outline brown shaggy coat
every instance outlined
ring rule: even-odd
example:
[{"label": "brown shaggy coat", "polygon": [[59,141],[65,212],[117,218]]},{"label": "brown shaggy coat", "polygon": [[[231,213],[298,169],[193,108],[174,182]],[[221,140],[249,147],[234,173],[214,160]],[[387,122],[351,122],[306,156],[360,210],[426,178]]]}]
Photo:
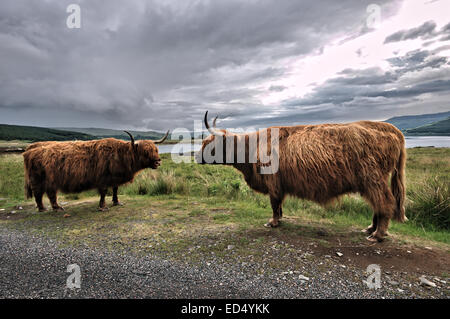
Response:
[{"label": "brown shaggy coat", "polygon": [[[249,186],[256,191],[269,195],[273,211],[273,217],[266,226],[276,227],[282,215],[282,203],[286,195],[290,195],[314,201],[321,204],[325,204],[344,194],[351,193],[359,193],[367,200],[374,210],[373,223],[365,231],[370,235],[367,239],[381,241],[386,234],[391,217],[401,222],[406,220],[404,207],[405,195],[404,175],[406,155],[404,136],[397,128],[388,123],[364,121],[345,124],[308,125],[285,127],[272,127],[279,129],[279,170],[273,174],[260,174],[261,163],[248,163],[249,155],[248,143],[250,135],[255,134],[259,137],[261,131],[248,134],[235,134],[222,130],[218,131],[224,137],[211,135],[203,141],[203,148],[217,138],[227,138],[234,137],[235,141],[242,139],[246,139],[246,163],[241,164],[237,163],[231,164],[242,173]],[[270,149],[270,127],[266,131]],[[224,155],[227,152],[224,141]],[[235,155],[237,142],[235,142]]]},{"label": "brown shaggy coat", "polygon": [[96,188],[101,195],[100,208],[105,208],[105,197],[108,187],[113,187],[113,201],[115,205],[119,204],[117,193],[118,186],[133,181],[135,174],[141,170],[150,167],[155,169],[161,164],[157,146],[151,140],[144,140],[136,142],[126,142],[112,138],[100,139],[102,140],[66,142],[40,142],[30,145],[23,154],[25,171],[25,192],[28,199],[34,195],[39,211],[45,210],[42,201],[43,194],[46,192],[54,209],[62,209],[57,202],[57,192],[74,193]]}]

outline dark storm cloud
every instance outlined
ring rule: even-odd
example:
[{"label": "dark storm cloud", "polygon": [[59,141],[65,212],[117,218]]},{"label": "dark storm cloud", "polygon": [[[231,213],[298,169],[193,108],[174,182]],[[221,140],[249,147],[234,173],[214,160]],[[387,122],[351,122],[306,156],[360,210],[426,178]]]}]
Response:
[{"label": "dark storm cloud", "polygon": [[[74,1],[64,0],[44,1],[4,0],[0,3],[0,114],[3,122],[17,120],[14,111],[41,118],[41,125],[56,126],[106,126],[163,129],[167,127],[191,125],[191,121],[200,117],[206,108],[235,114],[246,113],[245,107],[266,110],[253,96],[268,89],[260,85],[263,81],[280,79],[286,71],[283,60],[288,57],[299,57],[318,52],[331,40],[354,33],[364,28],[367,6],[371,1],[348,0],[306,1],[146,1],[142,0],[124,1]],[[65,27],[67,5],[74,2],[81,4],[82,28],[78,30]],[[378,1],[387,17],[398,7],[391,1]],[[80,119],[79,124],[73,123],[74,118]]]}]

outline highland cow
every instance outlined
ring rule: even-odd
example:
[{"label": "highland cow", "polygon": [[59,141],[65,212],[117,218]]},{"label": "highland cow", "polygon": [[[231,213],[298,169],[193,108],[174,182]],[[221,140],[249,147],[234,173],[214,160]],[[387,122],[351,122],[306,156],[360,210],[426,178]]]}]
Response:
[{"label": "highland cow", "polygon": [[[214,151],[223,154],[223,158],[209,164],[229,164],[240,171],[248,185],[256,191],[269,195],[273,212],[273,216],[265,226],[270,227],[277,227],[283,214],[281,205],[287,194],[310,200],[324,205],[345,194],[358,192],[370,204],[374,211],[372,224],[363,231],[370,235],[366,238],[371,241],[382,241],[386,235],[391,217],[400,222],[407,220],[404,207],[405,195],[405,186],[404,179],[406,154],[404,136],[398,129],[388,123],[365,121],[341,124],[304,125],[296,126],[274,127],[245,134],[238,134],[223,130],[218,130],[208,124],[206,111],[204,122],[211,135],[204,139],[201,150],[196,155],[196,161],[205,165],[204,153],[210,143],[221,145],[223,149]],[[277,148],[278,170],[271,174],[262,174],[261,170],[266,164],[260,162],[259,144],[255,147],[249,147],[249,141],[260,139],[263,133],[267,136],[268,150],[273,149],[270,145],[273,141],[269,137],[274,129],[278,131]],[[238,162],[239,150],[236,146],[245,141],[243,150],[245,154],[239,154],[245,161]],[[234,157],[233,163],[227,163],[225,158],[230,151]],[[249,158],[257,158],[253,163]],[[226,140],[235,142],[226,144]],[[220,144],[217,139],[223,139]]]},{"label": "highland cow", "polygon": [[43,194],[46,193],[54,210],[61,211],[65,210],[57,203],[57,192],[61,191],[65,193],[76,193],[91,189],[98,189],[100,195],[99,210],[106,210],[105,199],[108,187],[113,187],[113,205],[120,205],[117,193],[119,186],[132,181],[136,173],[146,168],[157,169],[161,161],[156,144],[161,143],[167,138],[169,132],[159,141],[143,140],[135,142],[133,137],[130,133],[126,132],[130,137],[130,142],[109,138],[99,140],[87,141],[59,142],[38,142],[30,145],[23,154],[25,173],[25,193],[27,198],[34,196],[39,211],[46,211],[42,201]]}]

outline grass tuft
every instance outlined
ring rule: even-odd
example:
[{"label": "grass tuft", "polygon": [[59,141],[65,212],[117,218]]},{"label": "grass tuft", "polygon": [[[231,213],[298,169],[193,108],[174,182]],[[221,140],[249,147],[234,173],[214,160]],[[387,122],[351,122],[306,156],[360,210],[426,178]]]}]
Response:
[{"label": "grass tuft", "polygon": [[425,181],[419,183],[416,187],[412,187],[407,191],[409,201],[406,208],[406,213],[410,221],[424,228],[432,228],[446,230],[450,230],[450,198],[449,179],[445,179],[439,176],[428,177]]}]

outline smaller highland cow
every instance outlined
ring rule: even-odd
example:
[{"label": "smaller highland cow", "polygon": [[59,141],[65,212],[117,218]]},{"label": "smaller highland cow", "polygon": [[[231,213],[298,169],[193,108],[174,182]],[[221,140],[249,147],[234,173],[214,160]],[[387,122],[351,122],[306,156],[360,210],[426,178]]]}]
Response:
[{"label": "smaller highland cow", "polygon": [[146,168],[157,169],[161,161],[156,144],[161,143],[167,138],[169,132],[159,141],[143,140],[135,142],[133,137],[130,133],[125,131],[131,137],[131,142],[124,141],[112,138],[90,141],[58,142],[39,142],[30,145],[23,154],[25,171],[25,194],[28,199],[34,196],[39,211],[46,211],[42,201],[43,196],[46,192],[54,210],[61,211],[65,210],[57,202],[57,192],[74,193],[96,188],[101,196],[99,206],[100,211],[106,209],[105,198],[108,187],[113,187],[113,205],[120,205],[117,194],[118,186],[133,181],[136,173]]}]

